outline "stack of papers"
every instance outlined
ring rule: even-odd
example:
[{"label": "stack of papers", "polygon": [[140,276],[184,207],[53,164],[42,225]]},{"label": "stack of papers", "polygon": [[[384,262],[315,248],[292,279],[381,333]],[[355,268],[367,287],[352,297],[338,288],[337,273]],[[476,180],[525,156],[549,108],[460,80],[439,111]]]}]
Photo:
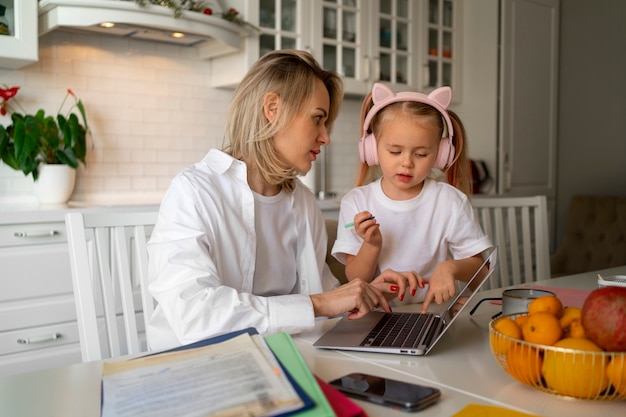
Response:
[{"label": "stack of papers", "polygon": [[102,384],[103,396],[102,417],[176,416],[276,416],[314,408],[314,403],[282,366],[261,336],[252,329],[204,341],[170,351],[123,362],[108,362],[103,365],[103,379]]}]

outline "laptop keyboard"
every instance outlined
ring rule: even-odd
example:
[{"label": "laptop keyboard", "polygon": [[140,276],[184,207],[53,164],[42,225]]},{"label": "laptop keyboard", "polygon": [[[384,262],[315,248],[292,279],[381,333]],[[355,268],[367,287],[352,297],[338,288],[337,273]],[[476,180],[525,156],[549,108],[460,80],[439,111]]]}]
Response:
[{"label": "laptop keyboard", "polygon": [[436,321],[441,320],[440,317],[430,313],[419,314],[415,313],[387,313],[383,317],[372,330],[363,340],[360,345],[367,347],[380,347],[415,348],[420,345],[424,345],[428,346],[434,337],[438,326],[434,325]]}]

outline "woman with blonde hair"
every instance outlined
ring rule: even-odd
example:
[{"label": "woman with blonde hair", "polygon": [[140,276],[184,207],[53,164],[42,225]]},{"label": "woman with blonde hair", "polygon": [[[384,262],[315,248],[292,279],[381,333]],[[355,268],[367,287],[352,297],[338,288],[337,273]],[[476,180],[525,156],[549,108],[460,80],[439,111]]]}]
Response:
[{"label": "woman with blonde hair", "polygon": [[313,193],[297,178],[310,170],[322,147],[330,142],[329,134],[343,98],[342,81],[336,73],[323,70],[307,52],[280,49],[264,55],[250,69],[235,91],[228,113],[223,150],[212,149],[201,161],[184,170],[174,178],[161,203],[158,220],[149,242],[150,292],[158,303],[147,330],[152,350],[159,350],[190,343],[221,333],[252,327],[262,334],[284,331],[293,333],[312,328],[316,318],[349,313],[350,318],[358,318],[379,306],[390,312],[384,293],[406,289],[406,279],[396,285],[397,275],[383,276],[370,283],[358,280],[340,287],[325,262],[327,239],[323,216]]}]

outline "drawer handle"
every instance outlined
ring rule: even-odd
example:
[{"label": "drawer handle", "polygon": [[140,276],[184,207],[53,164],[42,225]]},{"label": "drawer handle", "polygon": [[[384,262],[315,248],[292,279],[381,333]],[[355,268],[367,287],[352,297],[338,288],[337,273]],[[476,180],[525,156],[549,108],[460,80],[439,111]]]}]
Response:
[{"label": "drawer handle", "polygon": [[49,230],[45,231],[20,232],[15,232],[14,237],[23,238],[44,237],[50,237],[55,236],[60,234],[60,232],[56,230]]},{"label": "drawer handle", "polygon": [[61,334],[57,333],[52,333],[54,334],[37,336],[29,338],[21,338],[17,340],[17,343],[22,344],[33,344],[46,342],[50,341],[55,340],[61,337]]}]

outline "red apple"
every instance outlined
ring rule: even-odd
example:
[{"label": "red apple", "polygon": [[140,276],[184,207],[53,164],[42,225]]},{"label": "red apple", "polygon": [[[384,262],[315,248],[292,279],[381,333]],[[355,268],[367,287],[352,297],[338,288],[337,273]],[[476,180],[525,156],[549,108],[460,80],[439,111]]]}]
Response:
[{"label": "red apple", "polygon": [[581,322],[588,338],[607,351],[626,351],[626,287],[609,286],[593,290],[584,301],[581,314]]}]

